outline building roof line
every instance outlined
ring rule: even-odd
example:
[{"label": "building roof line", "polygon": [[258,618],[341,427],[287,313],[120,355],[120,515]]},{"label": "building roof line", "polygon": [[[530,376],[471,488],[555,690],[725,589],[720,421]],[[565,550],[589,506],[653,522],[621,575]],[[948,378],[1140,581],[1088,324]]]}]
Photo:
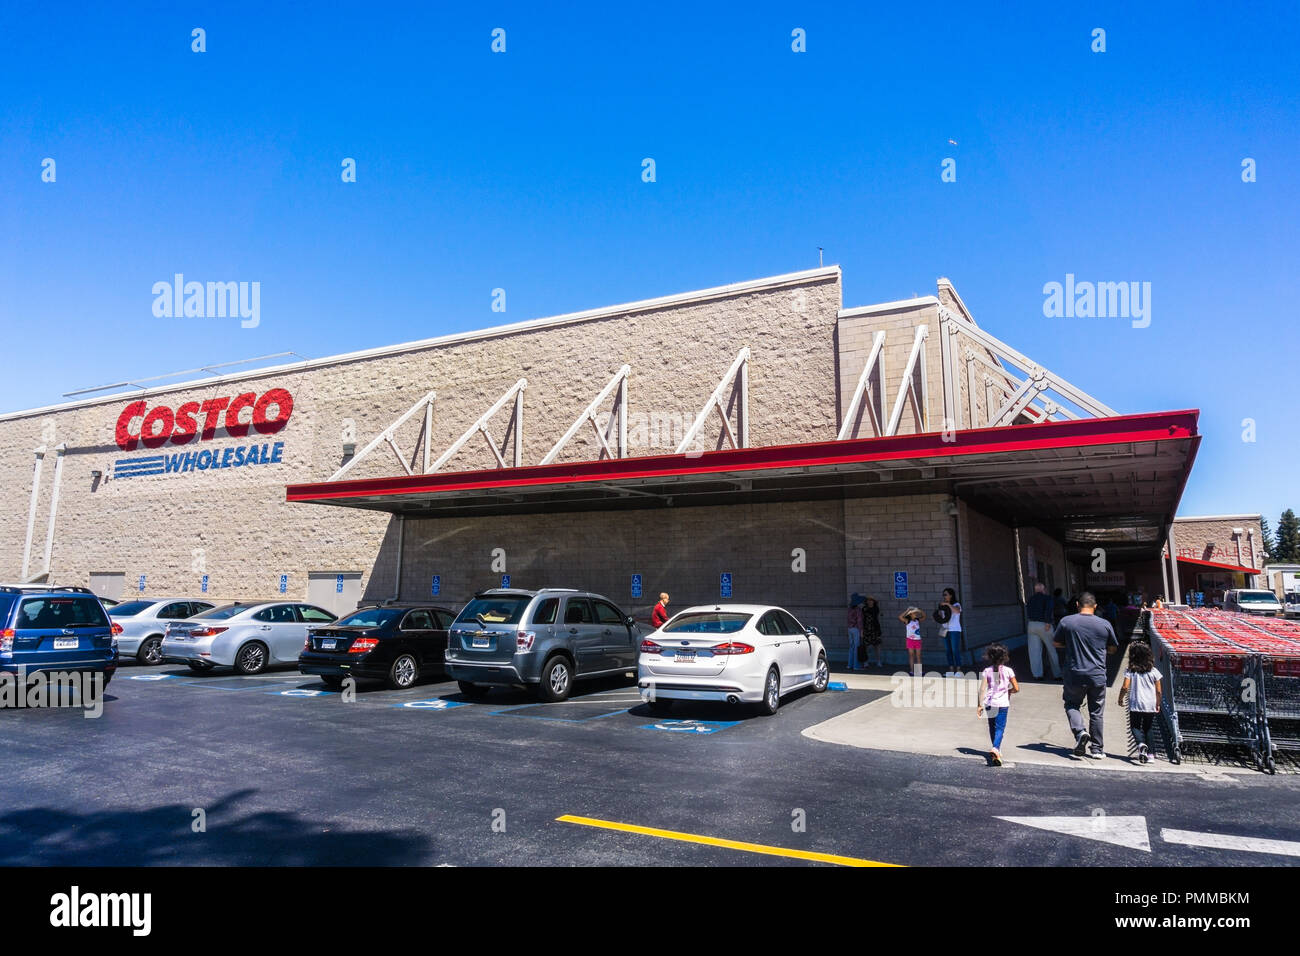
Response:
[{"label": "building roof line", "polygon": [[695,302],[701,302],[841,276],[838,264],[810,269],[680,293],[457,333],[388,346],[384,346],[241,372],[137,390],[120,392],[86,399],[0,414],[0,421],[14,420],[47,413],[119,402],[125,395],[135,399],[199,388],[208,388],[223,383],[288,373],[509,335],[522,333],[617,316],[645,312]]}]

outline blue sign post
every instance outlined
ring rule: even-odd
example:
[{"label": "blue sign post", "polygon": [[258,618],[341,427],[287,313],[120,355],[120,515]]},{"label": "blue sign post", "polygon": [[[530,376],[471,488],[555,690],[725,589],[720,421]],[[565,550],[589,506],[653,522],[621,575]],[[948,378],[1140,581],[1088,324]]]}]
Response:
[{"label": "blue sign post", "polygon": [[279,593],[285,594],[287,591],[288,574],[281,574],[279,577],[279,587],[278,585]]},{"label": "blue sign post", "polygon": [[642,574],[633,574],[631,577],[631,597],[635,599],[641,598],[643,593]]},{"label": "blue sign post", "polygon": [[440,575],[433,575],[431,581],[431,595],[436,596],[440,595],[441,585],[441,579]]},{"label": "blue sign post", "polygon": [[336,577],[336,593],[342,593],[344,585],[344,575],[339,573]]},{"label": "blue sign post", "polygon": [[904,571],[896,571],[894,574],[894,595],[896,599],[906,599],[909,595],[908,572]]},{"label": "blue sign post", "polygon": [[501,588],[510,588],[511,577],[507,574],[503,574],[501,577]]},{"label": "blue sign post", "polygon": [[207,574],[201,575],[201,593],[205,594],[208,593],[209,577]]},{"label": "blue sign post", "polygon": [[729,572],[722,572],[720,575],[720,594],[721,598],[728,599],[732,597],[732,574]]},{"label": "blue sign post", "polygon": [[146,575],[140,574],[138,582],[138,589],[139,593],[144,593],[146,586]]}]

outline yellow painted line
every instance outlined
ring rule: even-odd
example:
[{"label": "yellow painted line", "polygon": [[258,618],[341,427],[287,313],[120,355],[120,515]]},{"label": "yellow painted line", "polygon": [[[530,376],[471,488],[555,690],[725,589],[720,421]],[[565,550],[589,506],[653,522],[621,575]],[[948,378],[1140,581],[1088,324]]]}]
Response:
[{"label": "yellow painted line", "polygon": [[651,836],[748,852],[854,867],[893,867],[899,865],[851,857],[737,841],[708,836],[641,826],[566,814],[557,818],[557,822],[561,822]]}]

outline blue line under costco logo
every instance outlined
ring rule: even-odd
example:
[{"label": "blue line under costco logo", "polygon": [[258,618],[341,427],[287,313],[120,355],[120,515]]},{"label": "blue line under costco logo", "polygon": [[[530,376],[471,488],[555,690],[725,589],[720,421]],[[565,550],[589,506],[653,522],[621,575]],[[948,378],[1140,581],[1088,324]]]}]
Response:
[{"label": "blue line under costco logo", "polygon": [[[210,441],[217,437],[248,438],[251,430],[263,436],[273,435],[285,427],[293,411],[293,397],[286,389],[272,387],[259,397],[255,392],[183,403],[173,409],[166,405],[149,406],[147,401],[134,401],[123,408],[116,423],[115,441],[123,451],[133,451],[142,444],[147,449],[158,449],[167,444],[176,445]],[[113,478],[138,477],[282,463],[284,441],[264,442],[195,451],[162,452],[115,460]]]}]

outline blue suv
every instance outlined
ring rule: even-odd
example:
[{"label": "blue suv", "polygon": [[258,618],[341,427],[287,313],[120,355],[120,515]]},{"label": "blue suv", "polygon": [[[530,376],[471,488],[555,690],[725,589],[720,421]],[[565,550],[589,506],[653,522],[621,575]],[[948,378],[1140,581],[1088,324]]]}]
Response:
[{"label": "blue suv", "polygon": [[118,657],[116,630],[99,599],[88,589],[72,587],[60,588],[0,585],[0,673],[73,672],[103,673],[105,687],[117,669]]}]

